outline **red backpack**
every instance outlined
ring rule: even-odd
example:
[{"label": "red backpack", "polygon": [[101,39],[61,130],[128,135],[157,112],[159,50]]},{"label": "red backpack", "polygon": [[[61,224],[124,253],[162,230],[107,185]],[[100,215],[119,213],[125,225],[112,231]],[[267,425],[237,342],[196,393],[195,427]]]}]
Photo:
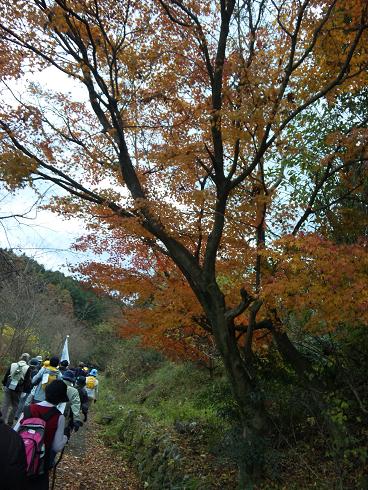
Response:
[{"label": "red backpack", "polygon": [[23,441],[26,455],[26,473],[28,477],[42,475],[47,469],[45,466],[45,446],[44,441],[46,422],[54,415],[60,413],[56,407],[52,407],[48,412],[41,416],[33,417],[29,405],[24,410],[24,416],[19,427],[18,432]]}]

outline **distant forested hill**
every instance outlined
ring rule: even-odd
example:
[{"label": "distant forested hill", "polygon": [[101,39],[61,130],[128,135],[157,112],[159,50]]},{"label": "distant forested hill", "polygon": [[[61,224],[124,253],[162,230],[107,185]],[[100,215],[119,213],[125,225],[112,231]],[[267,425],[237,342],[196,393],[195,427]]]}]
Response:
[{"label": "distant forested hill", "polygon": [[0,249],[0,356],[3,364],[17,357],[21,352],[28,351],[33,355],[59,354],[66,335],[70,335],[70,353],[75,362],[92,357],[101,340],[96,343],[96,336],[101,336],[101,331],[113,335],[113,327],[109,322],[115,323],[121,316],[121,307],[115,300],[107,296],[98,295],[86,285],[57,271],[50,271],[33,259],[24,255],[18,256],[9,251]]}]

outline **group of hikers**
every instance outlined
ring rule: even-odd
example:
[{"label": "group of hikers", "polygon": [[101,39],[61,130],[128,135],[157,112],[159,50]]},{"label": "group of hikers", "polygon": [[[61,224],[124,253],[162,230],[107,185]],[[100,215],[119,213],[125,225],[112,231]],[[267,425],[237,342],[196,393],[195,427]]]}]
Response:
[{"label": "group of hikers", "polygon": [[57,453],[62,451],[73,431],[77,432],[87,419],[89,408],[98,399],[98,373],[96,368],[88,369],[81,361],[76,369],[71,367],[68,360],[61,360],[56,356],[44,359],[40,356],[32,358],[27,352],[20,356],[19,361],[11,363],[3,377],[3,401],[0,416],[0,459],[2,463],[0,470],[0,485],[3,490],[26,490],[30,489],[45,490],[49,488],[49,470],[54,466]]}]

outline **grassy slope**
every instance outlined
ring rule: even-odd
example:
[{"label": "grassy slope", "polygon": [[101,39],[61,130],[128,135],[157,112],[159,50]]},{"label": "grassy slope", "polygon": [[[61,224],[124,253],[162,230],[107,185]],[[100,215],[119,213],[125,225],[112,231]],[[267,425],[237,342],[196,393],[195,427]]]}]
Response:
[{"label": "grassy slope", "polygon": [[105,417],[110,416],[114,419],[102,430],[110,443],[124,451],[124,445],[118,443],[118,435],[121,431],[121,419],[128,411],[136,411],[149,420],[151,429],[161,437],[165,435],[178,447],[181,457],[183,473],[192,479],[189,488],[208,489],[214,488],[231,489],[236,487],[237,473],[236,466],[228,458],[220,457],[221,448],[218,443],[230,427],[221,413],[221,403],[215,401],[223,392],[226,385],[221,378],[213,382],[206,371],[197,369],[189,364],[176,364],[165,361],[161,367],[132,381],[127,382],[122,386],[116,385],[111,378],[103,378],[101,383],[101,395],[97,407],[99,418],[103,423]]},{"label": "grassy slope", "polygon": [[[149,422],[149,432],[169,437],[179,447],[184,473],[192,478],[190,486],[174,487],[182,489],[237,489],[237,460],[254,457],[254,448],[248,449],[236,443],[239,432],[236,426],[235,407],[225,378],[219,366],[215,377],[211,380],[207,371],[190,364],[178,364],[157,359],[154,354],[138,349],[134,343],[127,342],[101,382],[101,398],[97,406],[100,420],[106,416],[112,416],[112,422],[102,428],[106,440],[124,452],[127,444],[118,440],[124,428],[124,413],[135,412]],[[309,417],[301,410],[308,410],[308,394],[294,385],[292,375],[281,374],[278,379],[275,372],[269,376],[267,366],[263,368],[264,389],[268,396],[270,419],[270,435],[266,452],[264,481],[257,489],[324,489],[341,488],[348,489],[365,488],[367,481],[362,463],[347,456],[344,460],[345,467],[342,471],[341,462],[328,454],[329,447],[326,443],[326,432],[318,424],[313,416]]]}]

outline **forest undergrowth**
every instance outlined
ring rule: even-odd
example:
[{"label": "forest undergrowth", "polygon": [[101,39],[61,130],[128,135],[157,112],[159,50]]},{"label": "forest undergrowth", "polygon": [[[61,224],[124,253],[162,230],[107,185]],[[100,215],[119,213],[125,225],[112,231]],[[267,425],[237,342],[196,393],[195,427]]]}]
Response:
[{"label": "forest undergrowth", "polygon": [[[97,419],[100,423],[103,436],[107,444],[128,455],[137,468],[140,462],[132,456],[133,446],[129,448],[118,438],[124,429],[124,418],[127,413],[134,413],[149,423],[150,429],[159,437],[165,434],[179,449],[182,471],[191,483],[180,488],[209,490],[218,488],[229,489],[238,489],[238,469],[242,459],[259,457],[261,450],[265,460],[263,477],[257,488],[262,489],[365,489],[367,484],[365,440],[368,434],[367,428],[359,415],[359,408],[354,397],[342,389],[335,390],[331,404],[335,409],[331,415],[339,429],[334,440],[329,439],[326,429],[312,405],[309,394],[304,387],[298,385],[291,370],[280,363],[279,371],[270,376],[267,359],[260,360],[258,367],[262,377],[269,417],[269,430],[262,448],[246,447],[239,436],[237,410],[221,366],[217,366],[211,378],[207,370],[190,363],[176,363],[165,360],[156,352],[139,349],[134,340],[121,342],[121,355],[108,365],[102,385],[102,398],[98,406]],[[360,381],[356,371],[355,383]]]}]

